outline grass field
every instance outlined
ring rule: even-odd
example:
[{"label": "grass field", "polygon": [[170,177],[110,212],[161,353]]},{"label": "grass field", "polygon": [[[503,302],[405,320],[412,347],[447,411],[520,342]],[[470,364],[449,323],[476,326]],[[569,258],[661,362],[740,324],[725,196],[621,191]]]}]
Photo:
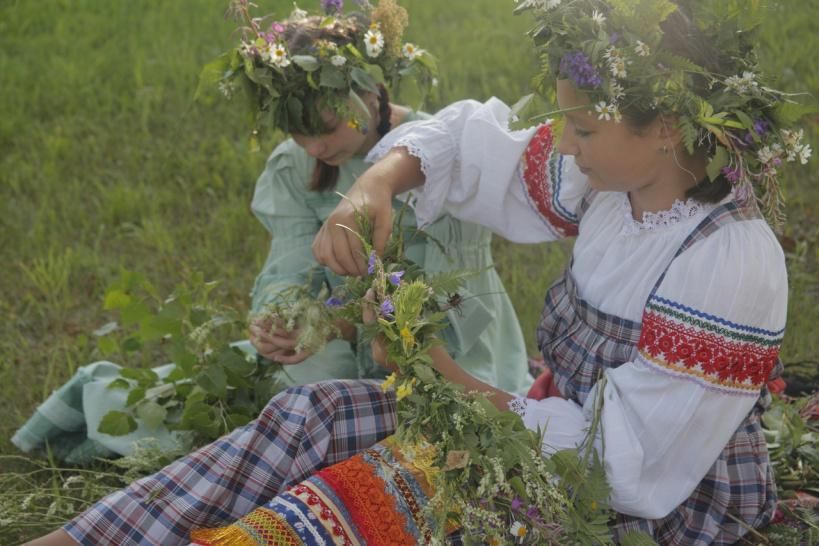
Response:
[{"label": "grass field", "polygon": [[[90,333],[108,320],[101,312],[103,292],[122,268],[140,271],[166,292],[182,277],[198,270],[221,284],[217,297],[235,307],[246,308],[248,290],[266,254],[267,236],[247,207],[266,154],[249,151],[246,122],[227,101],[206,109],[191,103],[200,66],[231,44],[232,22],[222,19],[225,0],[50,0],[43,2],[0,0],[0,263],[5,263],[0,281],[0,455],[16,452],[7,439],[43,398],[85,364],[97,358]],[[524,34],[529,20],[512,15],[513,2],[497,0],[403,0],[412,15],[408,36],[440,58],[441,86],[431,110],[462,97],[485,99],[494,95],[511,102],[525,94],[536,62]],[[792,296],[783,360],[814,375],[819,364],[819,223],[819,176],[816,159],[785,180],[790,219],[782,239],[788,254]],[[786,3],[766,20],[764,63],[786,90],[819,93],[819,3],[809,0]],[[495,244],[497,264],[519,313],[530,345],[543,293],[568,256],[567,246],[516,246],[500,241]],[[815,118],[806,124],[814,149],[819,149],[819,127]],[[289,10],[290,1],[259,1],[263,8]],[[274,136],[262,144],[266,152],[277,143]]]}]

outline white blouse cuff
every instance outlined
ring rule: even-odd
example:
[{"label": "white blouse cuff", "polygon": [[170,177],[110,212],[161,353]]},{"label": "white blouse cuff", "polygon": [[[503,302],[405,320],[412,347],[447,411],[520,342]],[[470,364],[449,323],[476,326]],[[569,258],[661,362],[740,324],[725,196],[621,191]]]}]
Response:
[{"label": "white blouse cuff", "polygon": [[[419,159],[421,166],[421,170],[425,177],[425,184],[412,190],[412,198],[410,202],[414,209],[419,227],[423,227],[435,221],[440,215],[453,180],[453,170],[458,162],[458,149],[452,135],[439,120],[424,120],[402,124],[392,130],[379,141],[367,155],[366,161],[374,163],[386,155],[391,149],[405,147],[410,155]],[[404,196],[398,196],[402,201]]]}]

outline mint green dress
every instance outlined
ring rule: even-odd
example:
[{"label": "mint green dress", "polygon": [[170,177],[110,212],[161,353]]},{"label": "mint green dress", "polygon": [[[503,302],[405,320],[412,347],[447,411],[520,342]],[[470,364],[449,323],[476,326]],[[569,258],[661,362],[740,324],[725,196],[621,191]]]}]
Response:
[{"label": "mint green dress", "polygon": [[[531,385],[523,336],[512,305],[494,267],[491,252],[491,233],[485,228],[444,216],[423,230],[428,236],[416,234],[416,218],[411,209],[406,209],[402,221],[407,239],[406,255],[429,273],[462,269],[483,271],[479,275],[468,279],[459,294],[462,301],[461,308],[448,312],[449,326],[442,335],[451,355],[467,371],[475,377],[509,392],[524,394]],[[318,268],[312,252],[312,242],[320,227],[341,199],[335,192],[346,193],[355,180],[369,167],[362,157],[355,157],[340,167],[339,180],[334,191],[319,193],[306,189],[316,161],[292,140],[286,140],[275,149],[257,183],[252,204],[252,211],[272,236],[268,256],[251,293],[253,310],[258,310],[288,286],[305,284],[312,277],[330,287],[340,284],[343,280],[326,268]],[[357,343],[357,350],[345,341],[336,340],[323,351],[299,364],[285,367],[290,384],[304,384],[332,378],[378,378],[384,375],[383,369],[372,362],[367,347]],[[411,114],[406,121],[420,118],[421,114]],[[402,205],[397,199],[394,205],[399,210]]]},{"label": "mint green dress", "polygon": [[[467,280],[464,289],[459,292],[463,303],[448,314],[450,324],[441,334],[451,355],[467,371],[476,377],[511,393],[525,394],[531,384],[523,336],[511,303],[494,268],[490,249],[491,233],[484,228],[443,216],[424,230],[429,236],[415,235],[406,248],[407,256],[430,273],[456,269],[483,270],[481,274]],[[271,236],[269,254],[251,292],[253,310],[258,310],[286,287],[305,284],[311,274],[317,284],[338,285],[343,280],[327,269],[319,267],[312,254],[312,242],[322,223],[341,199],[335,192],[345,193],[368,166],[361,157],[355,157],[342,166],[336,190],[324,193],[309,192],[307,188],[315,163],[294,141],[287,140],[275,148],[257,182],[252,204],[253,212]],[[173,449],[180,441],[176,434],[164,428],[149,430],[139,421],[137,430],[127,435],[115,437],[97,432],[100,421],[109,410],[123,410],[126,404],[126,392],[106,387],[118,374],[120,366],[104,361],[84,366],[69,381],[46,400],[12,438],[12,442],[26,453],[41,448],[47,443],[59,459],[80,464],[89,463],[94,457],[132,454],[135,442],[153,437],[162,449]],[[381,378],[385,371],[371,360],[368,344],[337,340],[329,343],[325,350],[296,365],[285,366],[284,383],[297,385],[332,379]],[[416,221],[412,209],[407,209],[402,222],[408,236],[416,232]],[[247,340],[234,344],[249,353],[256,353]],[[172,363],[154,369],[163,376],[171,371]],[[410,114],[405,120],[419,119],[423,114]],[[444,255],[435,240],[446,250]]]}]

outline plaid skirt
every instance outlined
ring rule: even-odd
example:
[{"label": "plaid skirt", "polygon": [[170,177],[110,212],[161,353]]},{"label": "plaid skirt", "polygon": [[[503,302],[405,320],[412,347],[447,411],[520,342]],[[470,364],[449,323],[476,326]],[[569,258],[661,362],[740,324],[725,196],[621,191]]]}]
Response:
[{"label": "plaid skirt", "polygon": [[141,479],[101,500],[65,526],[64,530],[79,543],[85,545],[166,545],[189,544],[191,529],[228,524],[269,501],[286,488],[303,480],[321,468],[347,459],[390,435],[395,430],[395,398],[393,392],[383,393],[377,381],[338,381],[291,388],[274,397],[256,420],[199,450],[176,461],[155,474]]}]

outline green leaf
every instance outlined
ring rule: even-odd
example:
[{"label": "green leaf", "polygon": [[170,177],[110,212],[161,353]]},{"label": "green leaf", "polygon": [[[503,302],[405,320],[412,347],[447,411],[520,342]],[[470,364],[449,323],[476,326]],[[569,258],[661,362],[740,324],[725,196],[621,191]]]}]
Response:
[{"label": "green leaf", "polygon": [[328,64],[321,67],[320,78],[320,87],[327,87],[337,89],[345,89],[347,86],[347,81],[342,71],[335,67],[329,64]]},{"label": "green leaf", "polygon": [[147,429],[151,431],[159,429],[163,424],[167,416],[167,409],[153,400],[148,400],[137,407],[136,412],[137,416],[144,424]]},{"label": "green leaf", "polygon": [[216,363],[211,363],[206,370],[197,376],[196,383],[207,392],[219,398],[224,398],[226,394],[227,382],[227,377],[224,370],[220,364]]},{"label": "green leaf", "polygon": [[112,381],[108,384],[107,389],[123,389],[127,390],[131,388],[131,384],[126,380],[122,378],[119,378]]},{"label": "green leaf", "polygon": [[351,77],[356,86],[357,86],[361,89],[378,94],[377,82],[375,78],[368,72],[358,67],[354,67],[351,71]]},{"label": "green leaf", "polygon": [[[211,103],[214,93],[216,85],[224,76],[227,71],[236,63],[236,57],[240,54],[235,50],[229,53],[224,53],[204,66],[200,72],[198,85],[194,95],[194,100],[207,104]],[[234,69],[239,67],[237,65]]]},{"label": "green leaf", "polygon": [[124,341],[122,345],[122,349],[127,352],[134,352],[138,351],[142,348],[142,344],[140,340],[136,337],[130,337]]},{"label": "green leaf", "polygon": [[122,308],[121,307],[120,316],[124,325],[130,325],[139,323],[151,315],[151,309],[143,302],[139,300],[135,300],[130,303]]},{"label": "green leaf", "polygon": [[319,69],[320,65],[319,61],[315,57],[308,55],[295,55],[291,57],[291,58],[294,63],[307,72],[313,72]]},{"label": "green leaf", "polygon": [[109,411],[102,419],[97,429],[98,432],[114,436],[122,436],[131,433],[137,429],[137,423],[133,417],[123,412],[117,411]]},{"label": "green leaf", "polygon": [[728,165],[730,157],[726,149],[721,146],[717,146],[714,156],[710,160],[706,168],[706,172],[709,178],[713,182],[719,176],[722,168]]},{"label": "green leaf", "polygon": [[118,343],[113,337],[107,336],[99,338],[97,343],[101,354],[105,357],[109,356],[118,352]]},{"label": "green leaf", "polygon": [[145,399],[146,388],[139,386],[131,390],[128,395],[126,403],[126,407],[130,407],[141,401]]},{"label": "green leaf", "polygon": [[103,307],[106,310],[122,309],[130,304],[132,300],[131,296],[121,290],[114,289],[108,291],[106,294]]}]

